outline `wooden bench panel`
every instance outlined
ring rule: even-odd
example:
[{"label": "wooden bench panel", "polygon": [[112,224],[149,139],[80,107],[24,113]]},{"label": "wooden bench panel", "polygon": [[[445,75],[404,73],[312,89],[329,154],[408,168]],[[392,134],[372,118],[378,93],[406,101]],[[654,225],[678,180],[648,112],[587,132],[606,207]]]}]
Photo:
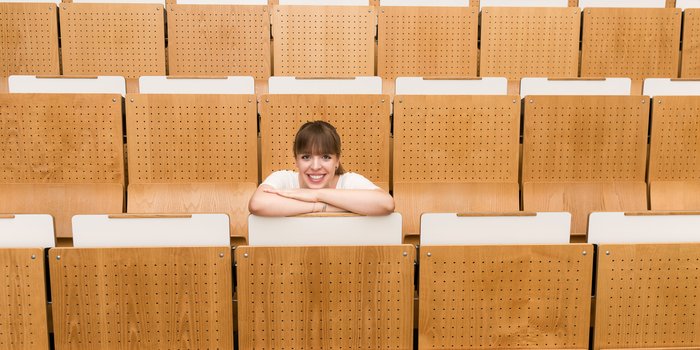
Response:
[{"label": "wooden bench panel", "polygon": [[6,77],[10,75],[56,75],[60,74],[59,63],[58,28],[57,6],[52,3],[5,3],[0,3],[0,23],[4,23],[0,30],[0,76]]}]

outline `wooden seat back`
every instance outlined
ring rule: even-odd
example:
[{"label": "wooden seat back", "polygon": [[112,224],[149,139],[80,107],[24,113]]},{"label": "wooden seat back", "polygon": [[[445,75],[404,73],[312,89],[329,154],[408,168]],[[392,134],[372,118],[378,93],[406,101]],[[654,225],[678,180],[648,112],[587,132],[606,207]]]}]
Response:
[{"label": "wooden seat back", "polygon": [[5,77],[16,74],[43,75],[60,75],[59,60],[58,29],[57,4],[53,3],[16,3],[0,2],[0,22],[3,26],[0,36],[0,77]]}]

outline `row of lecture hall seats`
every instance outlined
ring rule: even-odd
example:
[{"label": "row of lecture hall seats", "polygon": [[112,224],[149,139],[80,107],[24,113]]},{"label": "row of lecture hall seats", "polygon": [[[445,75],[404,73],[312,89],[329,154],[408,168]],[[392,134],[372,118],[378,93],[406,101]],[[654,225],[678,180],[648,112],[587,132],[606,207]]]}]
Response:
[{"label": "row of lecture hall seats", "polygon": [[[563,211],[573,213],[572,242],[584,241],[590,211],[700,210],[700,82],[665,79],[646,79],[644,96],[630,96],[631,80],[623,78],[562,80],[541,78],[523,79],[523,97],[507,94],[507,78],[486,78],[463,80],[399,78],[393,106],[387,95],[382,95],[380,77],[320,80],[273,77],[268,84],[275,94],[267,94],[256,104],[253,77],[229,77],[225,79],[170,79],[166,77],[142,77],[139,94],[126,94],[122,77],[76,78],[38,78],[31,76],[12,76],[9,89],[23,93],[0,93],[0,213],[51,213],[56,219],[56,234],[62,245],[71,243],[71,217],[75,214],[109,213],[227,213],[231,219],[230,232],[234,246],[247,242],[247,202],[259,182],[274,170],[294,169],[291,143],[299,126],[309,120],[324,119],[337,127],[343,141],[343,163],[346,168],[362,174],[394,195],[396,211],[402,214],[406,242],[417,243],[420,215],[426,212]],[[114,80],[111,89],[99,85]]]},{"label": "row of lecture hall seats", "polygon": [[399,213],[381,217],[326,216],[277,218],[250,217],[250,244],[230,250],[227,217],[221,214],[165,215],[78,215],[73,218],[74,247],[55,248],[51,216],[45,215],[5,215],[0,218],[0,322],[0,348],[48,350],[52,339],[56,349],[417,349],[444,349],[612,349],[687,350],[700,348],[700,213],[592,213],[586,243],[569,243],[570,214],[563,212],[490,214],[425,214],[421,220],[421,249],[401,242],[401,219]]},{"label": "row of lecture hall seats", "polygon": [[[129,92],[137,92],[134,79],[148,75],[199,76],[252,76],[261,81],[259,93],[266,93],[264,81],[271,76],[323,77],[380,76],[390,82],[398,76],[504,76],[513,81],[511,93],[517,93],[517,79],[528,76],[563,77],[631,77],[637,94],[643,78],[700,78],[700,8],[700,0],[679,0],[668,9],[666,0],[628,1],[580,0],[577,7],[571,7],[568,0],[483,0],[480,5],[468,7],[469,1],[446,1],[448,5],[461,7],[440,7],[439,1],[396,1],[400,5],[430,5],[426,7],[399,6],[391,0],[378,7],[358,6],[224,5],[210,6],[186,4],[146,4],[44,3],[0,3],[0,21],[5,24],[0,31],[0,78],[15,74],[44,75],[119,75],[129,79]],[[385,93],[392,94],[391,84],[387,84]]]}]

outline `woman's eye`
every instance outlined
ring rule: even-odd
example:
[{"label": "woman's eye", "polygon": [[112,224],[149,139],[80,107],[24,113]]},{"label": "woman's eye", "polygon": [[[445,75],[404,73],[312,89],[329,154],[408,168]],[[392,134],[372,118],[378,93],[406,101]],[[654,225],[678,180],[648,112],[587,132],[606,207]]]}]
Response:
[{"label": "woman's eye", "polygon": [[303,160],[308,160],[310,158],[309,155],[302,155],[301,158]]},{"label": "woman's eye", "polygon": [[323,155],[323,159],[326,160],[330,160],[332,157],[329,155]]}]

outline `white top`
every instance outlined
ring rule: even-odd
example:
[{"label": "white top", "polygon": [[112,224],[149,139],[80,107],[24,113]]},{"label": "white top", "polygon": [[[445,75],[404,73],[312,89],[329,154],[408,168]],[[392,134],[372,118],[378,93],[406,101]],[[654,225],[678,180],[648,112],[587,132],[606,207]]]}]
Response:
[{"label": "white top", "polygon": [[[263,181],[261,185],[267,185],[277,189],[300,189],[299,178],[299,173],[295,171],[281,170],[283,171],[276,171],[271,174]],[[363,176],[359,174],[350,172],[346,172],[340,176],[337,184],[336,189],[378,189],[380,188]]]},{"label": "white top", "polygon": [[438,7],[469,7],[469,0],[380,0],[380,6],[415,6]]},{"label": "white top", "polygon": [[460,217],[453,213],[426,213],[421,216],[420,241],[422,245],[479,245],[502,244],[567,244],[570,240],[570,234],[571,214],[566,212],[540,212],[533,216],[466,216]]},{"label": "white top", "polygon": [[369,0],[279,0],[279,5],[301,5],[324,6],[369,6]]},{"label": "white top", "polygon": [[700,8],[700,0],[676,0],[676,8],[680,8],[684,9],[689,8]]},{"label": "white top", "polygon": [[177,78],[162,76],[143,76],[139,78],[139,92],[142,94],[242,94],[251,95],[255,93],[255,85],[253,76],[231,76],[223,78]]},{"label": "white top", "polygon": [[644,80],[643,90],[643,94],[651,97],[656,96],[696,96],[700,95],[700,80],[683,80],[681,81],[677,80],[673,81],[669,78],[649,78]]},{"label": "white top", "polygon": [[630,95],[631,91],[631,78],[606,78],[602,80],[580,80],[576,79],[566,80],[551,80],[547,78],[523,78],[521,81],[521,87],[520,91],[521,97],[529,95]]},{"label": "white top", "polygon": [[382,81],[381,77],[374,76],[370,77],[359,77],[344,79],[302,79],[294,77],[282,76],[269,77],[269,83],[268,90],[270,94],[382,94]]},{"label": "white top", "polygon": [[588,243],[600,244],[609,243],[613,244],[636,243],[667,243],[700,242],[700,215],[626,215],[622,212],[597,212],[589,215]]},{"label": "white top", "polygon": [[386,216],[359,216],[337,215],[302,217],[264,217],[249,215],[249,226],[248,244],[252,246],[296,246],[331,245],[335,246],[382,245],[393,245],[402,244],[402,219],[400,214],[394,213]]},{"label": "white top", "polygon": [[202,246],[230,246],[230,238],[229,217],[225,214],[193,214],[189,217],[129,217],[129,213],[117,218],[111,218],[107,215],[75,215],[72,220],[73,232],[73,247],[155,247]]},{"label": "white top", "polygon": [[36,3],[53,3],[57,5],[58,5],[63,1],[59,0],[0,0],[0,3],[10,3],[17,2]]},{"label": "white top", "polygon": [[489,77],[473,79],[427,79],[420,77],[400,77],[396,79],[396,95],[507,95],[507,79],[503,77]]},{"label": "white top", "polygon": [[177,0],[176,3],[179,4],[208,5],[268,5],[268,0]]},{"label": "white top", "polygon": [[609,8],[665,8],[665,0],[636,0],[632,1],[628,0],[579,0],[579,7],[583,9],[584,8],[596,7]]},{"label": "white top", "polygon": [[568,7],[568,0],[480,0],[480,8],[489,7]]},{"label": "white top", "polygon": [[54,225],[52,216],[47,214],[18,214],[11,218],[0,218],[0,248],[46,248],[55,246],[54,233]]},{"label": "white top", "polygon": [[119,94],[125,97],[126,91],[125,79],[120,76],[100,76],[92,78],[80,78],[64,77],[38,78],[37,76],[25,75],[13,75],[8,77],[8,88],[10,93],[80,93]]}]

